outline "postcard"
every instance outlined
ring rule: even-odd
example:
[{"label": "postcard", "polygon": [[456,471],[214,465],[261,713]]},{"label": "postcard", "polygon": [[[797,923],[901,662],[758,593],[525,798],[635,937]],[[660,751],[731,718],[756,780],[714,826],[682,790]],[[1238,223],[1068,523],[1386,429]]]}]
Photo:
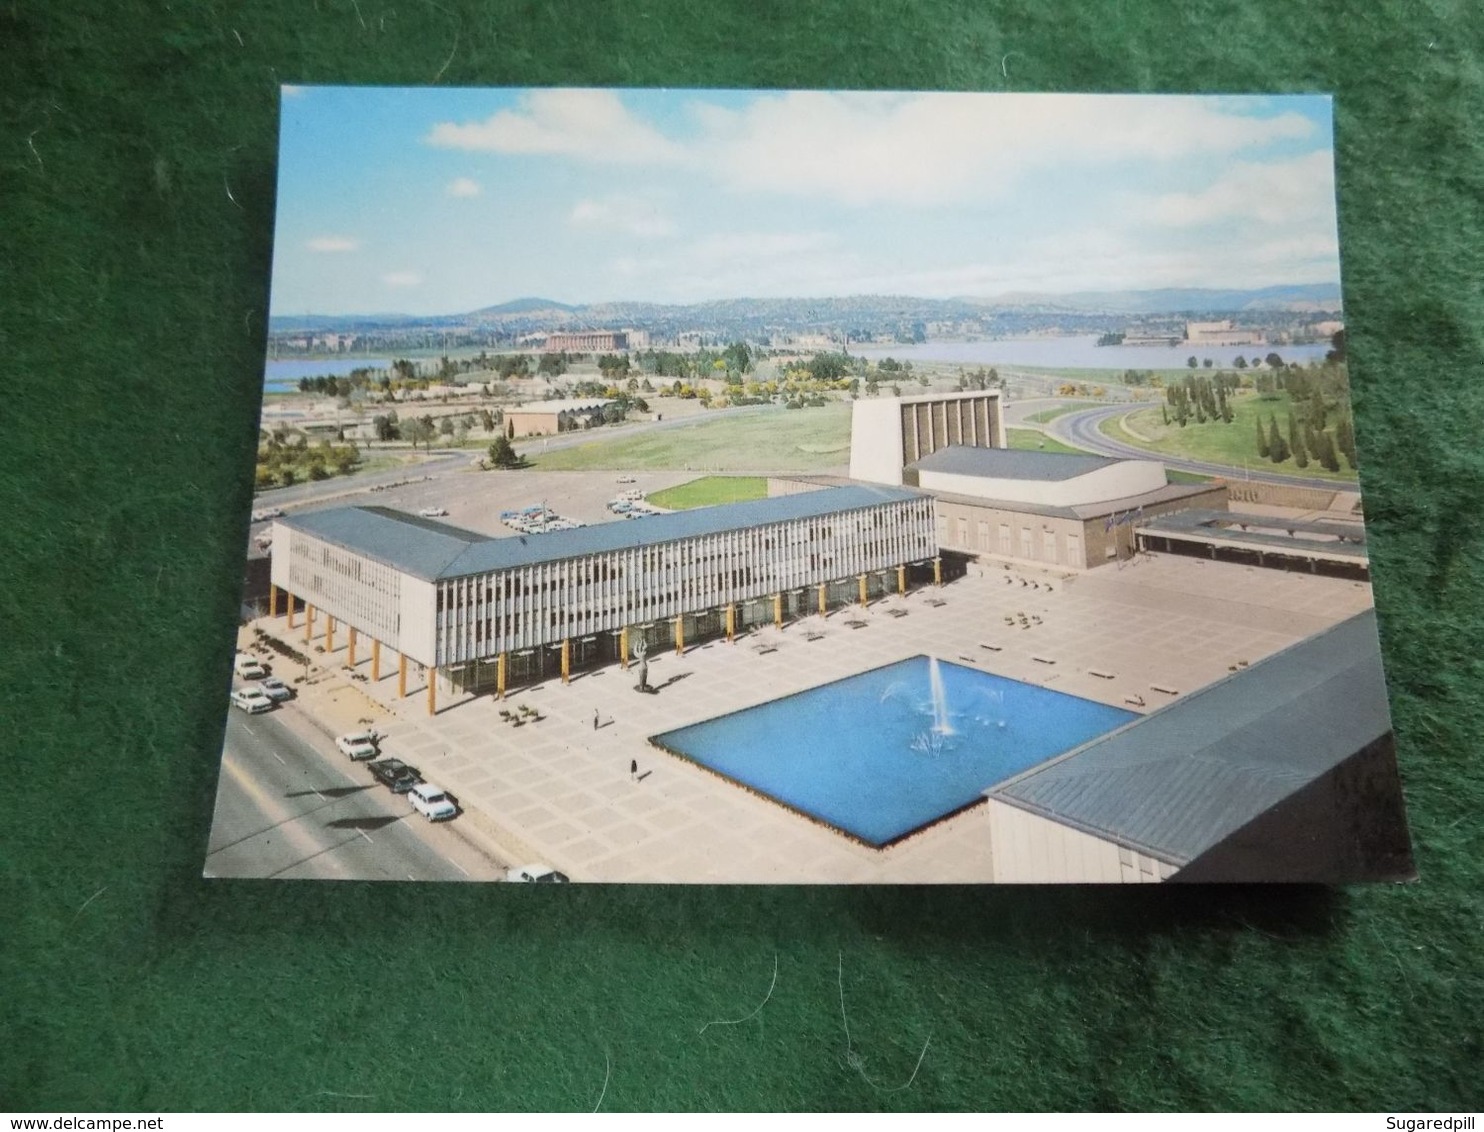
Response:
[{"label": "postcard", "polygon": [[668,90],[307,88],[283,87],[273,273],[254,499],[206,876],[542,883],[1109,883],[1402,880],[1414,875],[1377,637],[1346,358],[1328,97],[1226,97]]}]

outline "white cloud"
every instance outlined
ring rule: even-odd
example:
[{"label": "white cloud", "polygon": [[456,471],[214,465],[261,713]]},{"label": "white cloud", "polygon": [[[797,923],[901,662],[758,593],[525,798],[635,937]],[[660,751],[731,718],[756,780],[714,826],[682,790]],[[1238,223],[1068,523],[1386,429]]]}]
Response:
[{"label": "white cloud", "polygon": [[1284,161],[1265,163],[1235,162],[1215,182],[1199,192],[1166,194],[1151,198],[1143,208],[1150,221],[1176,227],[1191,227],[1233,220],[1247,220],[1269,225],[1334,227],[1333,154],[1327,149]]},{"label": "white cloud", "polygon": [[614,92],[601,90],[539,90],[524,96],[519,110],[502,110],[480,123],[436,123],[425,141],[439,147],[510,154],[565,155],[601,162],[632,163],[678,160],[682,152],[676,144],[630,114]]},{"label": "white cloud", "polygon": [[344,253],[356,251],[359,247],[359,241],[350,237],[330,235],[311,238],[306,245],[311,251],[319,253]]},{"label": "white cloud", "polygon": [[698,163],[732,186],[833,199],[856,206],[883,203],[921,205],[977,200],[1001,194],[1028,169],[1136,159],[1169,160],[1206,154],[1227,154],[1282,140],[1304,139],[1315,130],[1311,120],[1294,112],[1263,118],[1231,112],[1210,99],[1119,96],[918,94],[912,95],[793,92],[759,98],[740,111],[696,103],[691,111],[706,133]]},{"label": "white cloud", "polygon": [[646,238],[666,237],[674,234],[675,226],[656,203],[635,198],[616,197],[605,199],[583,199],[575,205],[569,217],[569,223],[574,226],[610,230]]},{"label": "white cloud", "polygon": [[447,195],[457,198],[472,198],[481,195],[481,186],[471,178],[458,177],[447,186]]},{"label": "white cloud", "polygon": [[406,288],[419,286],[423,280],[421,273],[407,271],[384,273],[381,277],[381,282],[388,287]]}]

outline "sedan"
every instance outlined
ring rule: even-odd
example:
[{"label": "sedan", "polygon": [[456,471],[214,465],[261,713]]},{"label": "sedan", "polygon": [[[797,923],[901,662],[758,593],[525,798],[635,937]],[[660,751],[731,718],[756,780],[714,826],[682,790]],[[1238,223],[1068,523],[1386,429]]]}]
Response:
[{"label": "sedan", "polygon": [[257,714],[273,710],[274,702],[259,688],[253,686],[234,690],[230,694],[232,704],[250,714]]},{"label": "sedan", "polygon": [[420,517],[428,518],[447,517],[448,511],[441,507],[426,507],[421,509],[418,513]]},{"label": "sedan", "polygon": [[457,815],[459,809],[445,791],[435,785],[424,782],[412,786],[407,795],[414,809],[425,816],[430,822],[451,819]]},{"label": "sedan", "polygon": [[405,794],[421,782],[422,778],[418,769],[407,764],[396,758],[385,758],[367,763],[367,766],[373,777],[386,786],[395,794]]},{"label": "sedan", "polygon": [[338,749],[354,761],[363,761],[373,759],[379,754],[374,735],[368,732],[361,732],[338,737],[335,741]]},{"label": "sedan", "polygon": [[276,703],[292,698],[294,694],[292,689],[281,678],[269,676],[258,682],[257,687],[271,700]]}]

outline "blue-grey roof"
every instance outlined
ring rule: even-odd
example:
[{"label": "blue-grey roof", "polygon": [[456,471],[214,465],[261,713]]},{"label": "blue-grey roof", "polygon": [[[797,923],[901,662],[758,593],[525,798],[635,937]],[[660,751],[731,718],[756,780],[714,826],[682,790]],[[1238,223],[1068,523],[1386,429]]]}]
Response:
[{"label": "blue-grey roof", "polygon": [[1367,611],[1083,747],[995,787],[987,795],[1180,866],[1188,862],[1391,730],[1374,611]]},{"label": "blue-grey roof", "polygon": [[784,521],[831,515],[890,502],[920,498],[922,494],[908,489],[873,485],[854,485],[599,524],[577,529],[495,538],[377,506],[337,508],[282,518],[279,522],[421,578],[438,580],[628,548],[652,545]]},{"label": "blue-grey roof", "polygon": [[906,466],[915,470],[993,478],[1038,481],[1065,481],[1119,463],[1119,459],[1089,455],[953,445],[938,450]]}]

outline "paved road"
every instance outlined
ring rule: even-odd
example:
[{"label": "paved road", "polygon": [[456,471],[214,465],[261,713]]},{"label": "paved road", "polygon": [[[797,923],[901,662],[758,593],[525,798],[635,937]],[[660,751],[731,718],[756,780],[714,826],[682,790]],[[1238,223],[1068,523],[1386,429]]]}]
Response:
[{"label": "paved road", "polygon": [[1302,487],[1315,487],[1333,491],[1358,490],[1357,485],[1320,478],[1299,476],[1265,471],[1255,458],[1252,468],[1244,468],[1203,461],[1184,459],[1162,455],[1111,439],[1099,429],[1103,421],[1126,414],[1131,408],[1127,405],[1112,405],[1069,413],[1048,422],[1045,427],[1047,434],[1065,443],[1099,455],[1141,459],[1158,458],[1169,468],[1230,479],[1246,479]]},{"label": "paved road", "polygon": [[494,880],[503,876],[504,863],[493,859],[459,830],[461,818],[434,826],[415,813],[406,799],[377,784],[362,766],[353,766],[289,703],[269,713],[250,717],[233,708],[229,713],[216,805],[204,871],[206,876],[413,880]]}]

